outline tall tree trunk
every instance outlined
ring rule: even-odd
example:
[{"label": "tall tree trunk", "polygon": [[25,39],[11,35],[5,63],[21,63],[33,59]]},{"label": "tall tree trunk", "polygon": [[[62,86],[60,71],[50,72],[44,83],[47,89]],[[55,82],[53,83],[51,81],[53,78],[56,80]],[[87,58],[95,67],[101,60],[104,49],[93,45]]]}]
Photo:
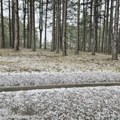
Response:
[{"label": "tall tree trunk", "polygon": [[59,53],[60,43],[60,0],[57,0],[56,5],[56,33],[57,31],[56,40],[56,53]]},{"label": "tall tree trunk", "polygon": [[63,56],[66,56],[67,54],[67,46],[66,39],[66,35],[67,21],[67,2],[69,1],[65,0],[64,1],[64,12],[63,25]]},{"label": "tall tree trunk", "polygon": [[111,41],[113,37],[113,10],[114,2],[115,1],[111,0],[111,4],[110,15],[110,20],[109,29],[109,33],[108,38],[109,36],[108,41],[108,52],[110,55],[111,51]]},{"label": "tall tree trunk", "polygon": [[63,27],[64,15],[64,2],[65,4],[64,0],[62,0],[61,4],[62,6],[61,15],[62,13],[61,18],[62,16],[61,21],[61,36],[62,40],[61,38],[62,45],[61,48],[63,51]]},{"label": "tall tree trunk", "polygon": [[15,23],[14,25],[15,21],[15,7],[14,0],[12,0],[12,48],[14,48],[15,35]]},{"label": "tall tree trunk", "polygon": [[8,1],[9,11],[9,38],[10,40],[9,47],[12,47],[12,43],[11,32],[11,1],[10,0]]},{"label": "tall tree trunk", "polygon": [[60,24],[59,22],[60,26],[60,48],[62,51],[62,15],[61,17],[62,13],[62,0],[60,0],[60,5],[59,3],[60,9]]},{"label": "tall tree trunk", "polygon": [[104,40],[105,28],[105,12],[104,10],[104,14],[103,27],[102,35],[101,48],[101,52],[104,52]]},{"label": "tall tree trunk", "polygon": [[52,32],[52,40],[51,47],[51,51],[55,51],[55,46],[56,48],[55,43],[55,0],[53,0],[53,18],[51,19],[53,19]]},{"label": "tall tree trunk", "polygon": [[105,53],[107,53],[108,43],[108,24],[109,12],[109,0],[107,0],[107,8],[106,15],[106,19],[105,32]]},{"label": "tall tree trunk", "polygon": [[46,0],[46,8],[45,21],[45,32],[44,45],[44,49],[46,49],[47,36],[47,22],[48,10],[48,0]]},{"label": "tall tree trunk", "polygon": [[1,0],[1,22],[2,26],[1,24],[2,30],[1,36],[2,40],[1,47],[4,48],[5,48],[5,42],[4,29],[4,22],[3,9],[3,0]]},{"label": "tall tree trunk", "polygon": [[14,50],[17,51],[19,50],[19,15],[18,4],[18,0],[14,0],[14,4],[15,10],[14,8],[15,12],[14,11],[15,15],[14,13],[15,22],[15,24],[14,22],[15,26],[15,39]]},{"label": "tall tree trunk", "polygon": [[118,40],[118,52],[120,55],[120,29],[119,27],[119,31]]},{"label": "tall tree trunk", "polygon": [[30,31],[31,27],[30,29],[30,7],[29,0],[27,2],[27,48],[30,48],[30,33],[31,35]]},{"label": "tall tree trunk", "polygon": [[39,25],[40,37],[40,42],[39,47],[41,50],[42,46],[42,38],[43,26],[43,0],[40,0],[40,5],[39,3],[40,9],[39,7],[40,12],[39,10],[40,14],[39,12],[40,16]]},{"label": "tall tree trunk", "polygon": [[31,48],[32,46],[32,51],[36,51],[36,46],[35,33],[35,12],[34,1],[32,1],[32,7],[31,5],[32,9],[32,41]]},{"label": "tall tree trunk", "polygon": [[33,16],[32,18],[33,14],[32,16],[33,13],[32,8],[32,4],[33,0],[30,0],[30,35],[29,33],[30,37],[29,35],[30,41],[30,49],[32,45],[32,34],[33,36],[32,31],[33,27],[32,24],[33,26],[32,22],[33,18],[32,20]]},{"label": "tall tree trunk", "polygon": [[[98,46],[98,51],[100,54],[101,48],[101,39],[102,27],[102,16],[100,12],[100,16],[99,21],[100,21],[99,26],[99,33]],[[100,4],[99,10],[101,11],[102,10],[102,6]],[[102,3],[102,0],[100,0],[100,3]]]},{"label": "tall tree trunk", "polygon": [[[63,31],[63,27],[64,15],[64,0],[62,0],[62,29],[61,27],[62,31]],[[63,37],[63,32],[62,33],[62,39]]]},{"label": "tall tree trunk", "polygon": [[79,54],[79,50],[80,42],[80,0],[78,0],[78,1],[77,5],[78,3],[77,7],[78,5],[77,18],[77,41],[76,44],[77,42],[76,47],[76,54]]},{"label": "tall tree trunk", "polygon": [[116,0],[115,14],[115,18],[114,31],[114,38],[112,40],[112,60],[118,60],[118,32],[119,18],[119,0]]},{"label": "tall tree trunk", "polygon": [[83,37],[82,46],[82,50],[85,51],[86,49],[86,9],[87,11],[86,6],[88,5],[85,4],[86,0],[84,0],[83,3],[83,17],[84,21],[83,30]]},{"label": "tall tree trunk", "polygon": [[97,43],[97,35],[98,23],[98,19],[97,10],[98,2],[95,0],[94,1],[94,37],[92,51],[92,55],[95,55],[96,49],[97,45],[96,47]]},{"label": "tall tree trunk", "polygon": [[26,45],[26,0],[23,0],[23,43],[24,41],[23,46],[25,49]]},{"label": "tall tree trunk", "polygon": [[90,9],[90,25],[89,26],[90,30],[89,37],[88,49],[89,53],[91,51],[91,47],[92,35],[92,17],[93,5],[93,0],[91,0]]}]

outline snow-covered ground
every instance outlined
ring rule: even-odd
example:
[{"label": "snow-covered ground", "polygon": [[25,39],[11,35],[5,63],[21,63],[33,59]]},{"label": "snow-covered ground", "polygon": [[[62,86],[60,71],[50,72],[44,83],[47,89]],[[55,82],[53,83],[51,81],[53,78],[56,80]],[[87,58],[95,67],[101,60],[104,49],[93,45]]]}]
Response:
[{"label": "snow-covered ground", "polygon": [[[66,89],[64,88],[60,89],[40,90],[23,91],[15,92],[0,92],[0,120],[120,120],[120,86],[114,86],[112,87],[98,87],[76,88],[70,88]],[[60,84],[60,85],[64,84],[81,83],[89,83],[112,82],[120,82],[120,61],[112,61],[110,55],[97,54],[93,56],[89,53],[81,53],[78,55],[74,55],[73,51],[69,51],[68,56],[64,57],[60,54],[55,54],[44,50],[39,50],[36,52],[32,52],[29,50],[23,50],[19,52],[14,52],[11,50],[0,50],[0,87],[15,86],[41,85]]]},{"label": "snow-covered ground", "polygon": [[37,85],[41,85],[60,84],[60,85],[64,84],[81,83],[92,83],[109,82],[120,82],[120,73],[104,71],[105,72],[87,72],[71,73],[48,73],[42,72],[44,73],[26,73],[28,72],[20,73],[0,73],[0,85],[1,87],[6,86],[20,86]]},{"label": "snow-covered ground", "polygon": [[42,90],[25,91],[15,92],[9,92],[5,93],[5,92],[0,93],[0,120],[120,120],[120,87],[97,87],[95,88],[76,88],[66,89],[62,88],[62,89]]},{"label": "snow-covered ground", "polygon": [[60,54],[56,54],[46,50],[39,50],[36,52],[31,52],[31,50],[22,50],[19,52],[14,52],[8,49],[9,50],[0,50],[0,72],[40,72],[69,72],[67,73],[73,72],[77,72],[84,71],[82,72],[91,71],[105,71],[120,72],[120,61],[112,61],[111,59],[111,55],[97,54],[96,55],[96,56],[91,55],[91,53],[82,52],[78,55],[76,55],[75,56],[74,51],[69,51],[68,56],[64,57]]}]

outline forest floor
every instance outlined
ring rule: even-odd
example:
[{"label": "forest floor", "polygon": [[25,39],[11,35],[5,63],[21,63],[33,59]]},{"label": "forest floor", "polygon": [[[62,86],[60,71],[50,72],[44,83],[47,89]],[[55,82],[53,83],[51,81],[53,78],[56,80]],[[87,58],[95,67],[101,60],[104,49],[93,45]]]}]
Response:
[{"label": "forest floor", "polygon": [[[1,48],[0,53],[0,88],[16,86],[16,88],[22,86],[27,87],[25,86],[49,85],[60,85],[69,84],[100,83],[111,83],[113,82],[120,83],[120,60],[114,61],[111,60],[111,55],[99,54],[98,53],[94,56],[87,52],[82,52],[78,55],[74,55],[74,51],[68,51],[68,56],[63,57],[62,53],[56,54],[47,50],[37,50],[37,52],[33,52],[30,50],[23,49],[18,52],[16,52],[10,49],[5,50]],[[0,91],[0,120],[105,120],[103,119],[110,120],[120,120],[120,85],[115,85],[108,87],[104,86],[90,87],[82,87],[64,88],[44,89],[46,90],[39,89],[23,91],[7,92]],[[118,58],[120,59],[120,54]]]},{"label": "forest floor", "polygon": [[[65,72],[70,73],[84,71],[82,72],[91,71],[107,71],[116,72],[120,72],[120,60],[114,61],[111,60],[111,55],[103,54],[98,54],[98,53],[94,56],[87,52],[80,52],[79,55],[75,55],[74,52],[75,51],[68,51],[68,56],[63,57],[62,54],[63,53],[58,54],[51,52],[47,50],[37,50],[37,52],[33,52],[30,50],[23,49],[18,52],[14,52],[13,50],[9,49],[6,50],[2,49],[0,51],[0,72],[40,72]],[[120,59],[120,55],[119,54],[119,59]]]}]

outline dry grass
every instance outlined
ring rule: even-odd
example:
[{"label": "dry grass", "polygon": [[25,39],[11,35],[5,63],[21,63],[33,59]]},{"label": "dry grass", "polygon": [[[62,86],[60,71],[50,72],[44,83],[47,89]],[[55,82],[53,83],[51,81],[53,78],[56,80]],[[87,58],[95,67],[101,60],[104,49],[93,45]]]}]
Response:
[{"label": "dry grass", "polygon": [[88,71],[105,71],[103,70],[115,71],[120,72],[120,60],[116,61],[112,61],[111,59],[111,55],[100,54],[96,54],[96,56],[91,55],[91,53],[85,52],[80,52],[80,54],[75,56],[74,51],[70,51],[68,52],[68,56],[64,57],[63,58],[62,53],[58,54],[56,54],[47,50],[37,50],[37,52],[33,52],[30,50],[24,49],[18,52],[16,52],[10,49],[0,49],[0,72],[25,72],[23,71],[32,72],[32,71],[39,72],[69,72]]}]

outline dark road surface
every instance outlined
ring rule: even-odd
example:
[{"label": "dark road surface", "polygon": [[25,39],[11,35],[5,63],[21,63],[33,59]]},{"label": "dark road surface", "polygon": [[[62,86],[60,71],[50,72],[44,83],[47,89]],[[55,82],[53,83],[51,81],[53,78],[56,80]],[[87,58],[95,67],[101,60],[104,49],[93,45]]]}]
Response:
[{"label": "dark road surface", "polygon": [[105,87],[110,86],[120,86],[120,82],[111,82],[107,83],[101,82],[103,83],[86,83],[82,84],[84,83],[78,84],[68,84],[62,85],[64,84],[60,85],[54,85],[56,84],[52,85],[45,85],[39,86],[41,85],[37,86],[16,86],[4,87],[0,87],[0,92],[5,92],[18,91],[22,91],[33,90],[40,89],[38,90],[45,89],[53,89],[68,88],[77,88],[81,87],[79,88],[86,87],[94,87],[107,86]]}]

